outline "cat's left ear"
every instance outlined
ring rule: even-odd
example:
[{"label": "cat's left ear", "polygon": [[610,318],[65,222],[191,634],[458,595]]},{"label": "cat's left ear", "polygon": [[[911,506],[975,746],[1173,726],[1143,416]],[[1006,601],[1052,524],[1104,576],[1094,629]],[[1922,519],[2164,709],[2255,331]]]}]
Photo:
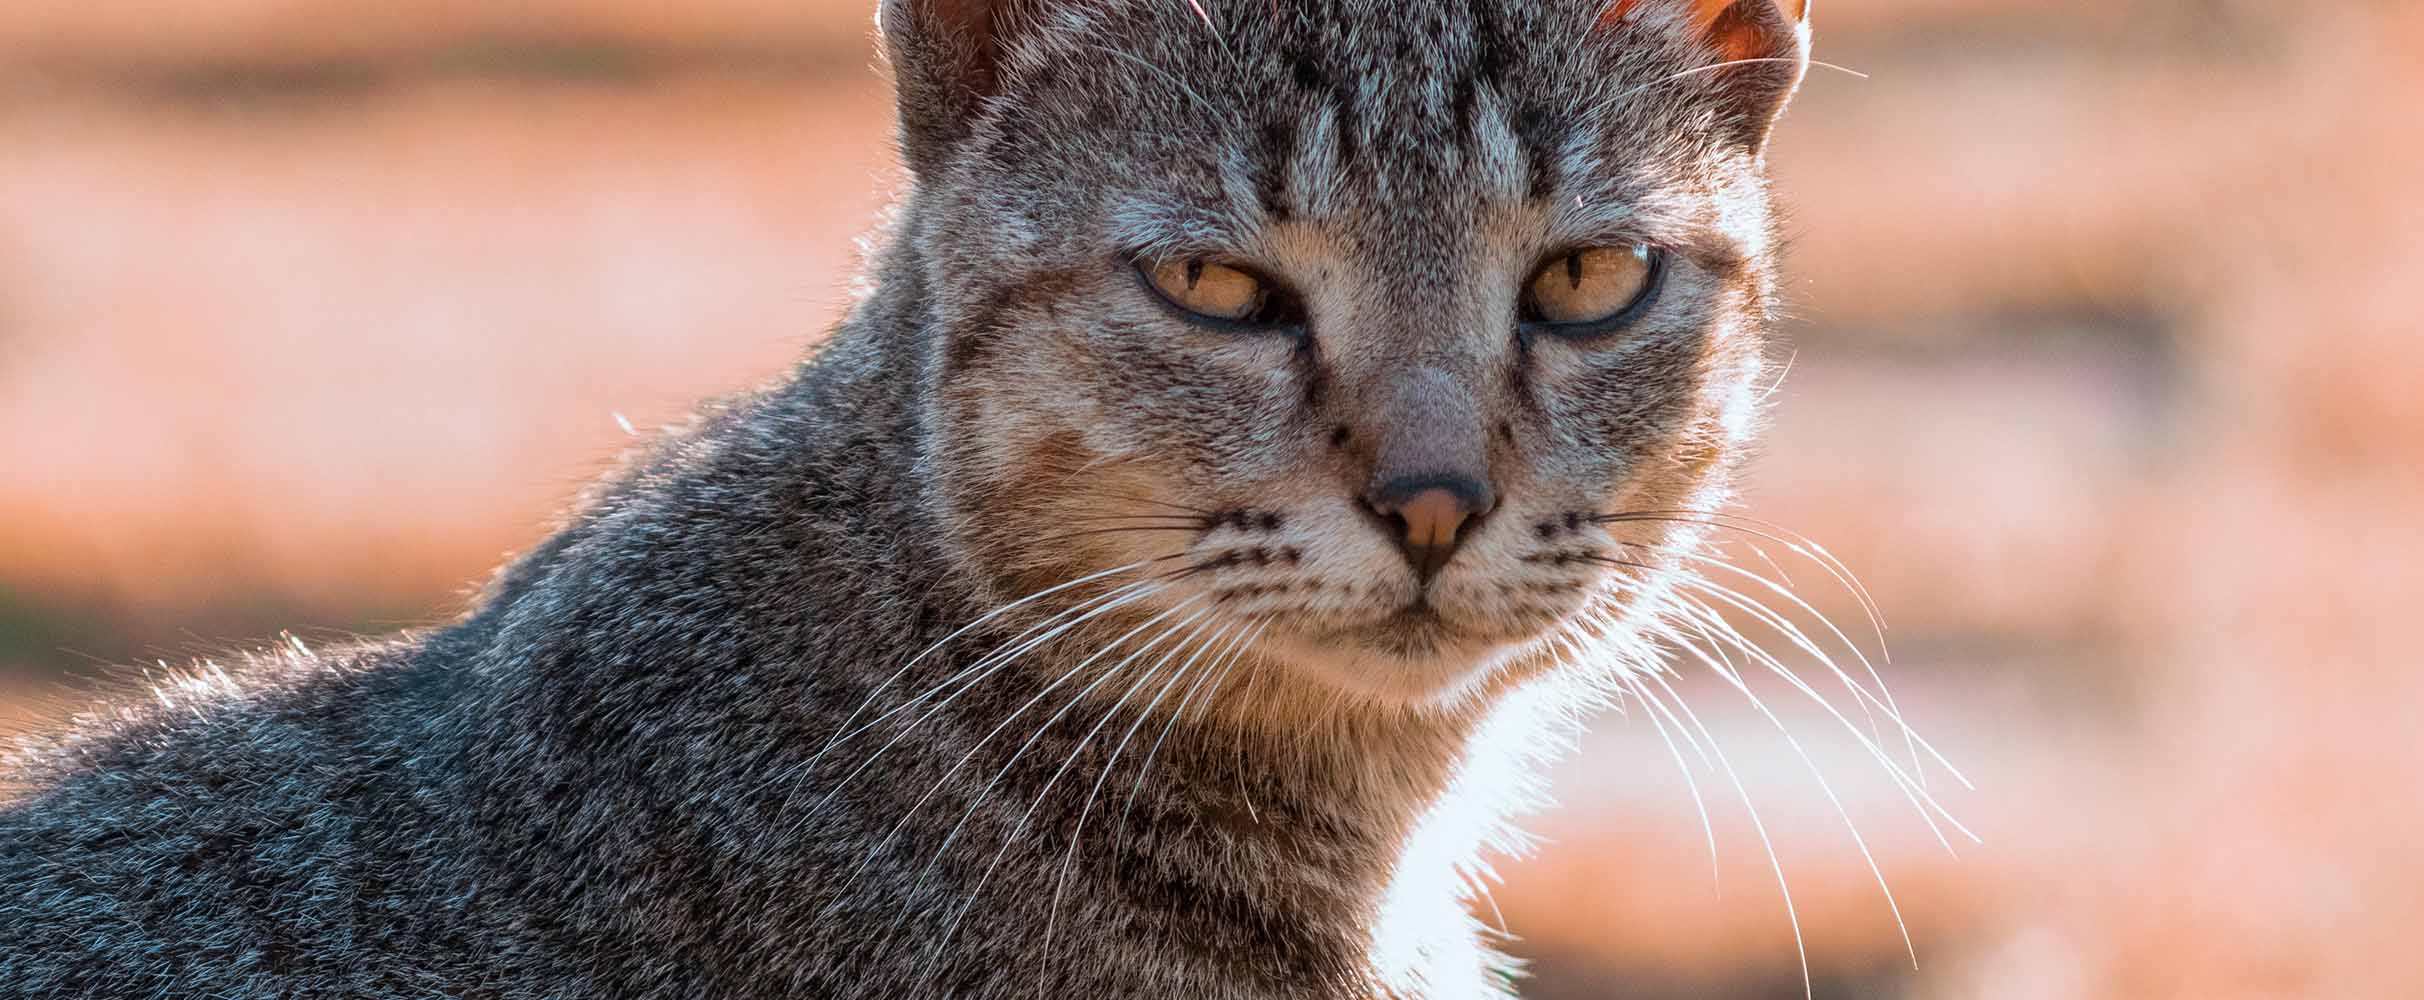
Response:
[{"label": "cat's left ear", "polygon": [[1728,128],[1754,152],[1763,150],[1774,124],[1807,73],[1810,45],[1810,0],[1614,0],[1602,22],[1654,17],[1687,30],[1710,61],[1688,72],[1709,75],[1720,84]]},{"label": "cat's left ear", "polygon": [[940,170],[967,135],[984,101],[1000,93],[1004,63],[1020,37],[1034,30],[1041,19],[1042,0],[883,0],[878,11],[878,27],[895,74],[904,159],[914,173],[924,176]]}]

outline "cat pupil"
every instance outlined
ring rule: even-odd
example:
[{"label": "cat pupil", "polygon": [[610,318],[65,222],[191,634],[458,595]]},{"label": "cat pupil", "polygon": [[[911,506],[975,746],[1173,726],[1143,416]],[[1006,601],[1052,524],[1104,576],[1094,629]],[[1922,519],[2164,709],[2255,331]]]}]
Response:
[{"label": "cat pupil", "polygon": [[1192,291],[1197,287],[1204,270],[1204,263],[1199,260],[1189,260],[1185,266],[1185,275],[1188,289]]},{"label": "cat pupil", "polygon": [[1571,288],[1578,290],[1582,281],[1583,273],[1583,264],[1581,254],[1577,253],[1568,255],[1565,262],[1567,274]]}]

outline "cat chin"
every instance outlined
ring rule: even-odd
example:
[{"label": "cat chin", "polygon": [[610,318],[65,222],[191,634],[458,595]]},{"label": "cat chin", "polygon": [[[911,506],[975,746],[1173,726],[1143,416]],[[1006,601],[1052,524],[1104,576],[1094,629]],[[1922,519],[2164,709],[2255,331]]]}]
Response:
[{"label": "cat chin", "polygon": [[1316,636],[1281,636],[1265,643],[1266,651],[1316,681],[1362,699],[1408,708],[1423,708],[1456,702],[1513,657],[1521,644],[1459,635],[1440,626],[1385,623]]}]

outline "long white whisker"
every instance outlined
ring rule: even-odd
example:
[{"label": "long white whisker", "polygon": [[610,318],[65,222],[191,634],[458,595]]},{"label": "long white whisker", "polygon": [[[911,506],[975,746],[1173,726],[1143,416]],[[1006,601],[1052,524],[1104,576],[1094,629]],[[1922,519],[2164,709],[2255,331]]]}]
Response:
[{"label": "long white whisker", "polygon": [[[1924,785],[1907,773],[1882,746],[1874,742],[1832,704],[1775,657],[1751,642],[1713,610],[1702,605],[1695,605],[1704,624],[1732,637],[1734,646],[1754,658],[1828,712],[1912,795],[1924,800],[1928,806],[1975,842],[1977,837],[1932,798]],[[1754,617],[1784,636],[1803,651],[1824,661],[1824,654],[1780,616],[1738,593],[1705,580],[1692,580],[1685,585]],[[1940,761],[1943,757],[1926,740],[1918,738],[1917,743]],[[1971,787],[1966,777],[1946,763],[1946,770],[1966,787]]]},{"label": "long white whisker", "polygon": [[[857,717],[873,704],[877,696],[887,687],[896,682],[927,657],[967,633],[1002,615],[1056,593],[1151,565],[1154,560],[1142,560],[1078,578],[1034,593],[996,608],[967,623],[921,651],[873,688],[865,699],[836,728],[837,732],[848,734]],[[809,760],[809,765],[849,737],[843,734],[833,738]]]},{"label": "long white whisker", "polygon": [[1771,384],[1762,394],[1754,405],[1763,408],[1781,388],[1782,384],[1788,379],[1798,359],[1798,349],[1794,349],[1777,372]]},{"label": "long white whisker", "polygon": [[1809,969],[1806,943],[1784,871],[1764,822],[1738,774],[1711,731],[1676,690],[1659,673],[1651,672],[1644,675],[1662,689],[1714,750],[1719,765],[1736,791],[1750,818],[1768,859],[1783,897],[1794,936],[1805,985],[1805,1000],[1814,1000],[1814,982]]},{"label": "long white whisker", "polygon": [[[953,680],[983,668],[980,673],[911,722],[828,791],[815,808],[820,810],[857,776],[923,724],[983,681],[1004,669],[1028,651],[1101,615],[1160,593],[1165,588],[1148,581],[1122,589],[1127,592],[1116,599],[1103,603],[998,657],[988,656],[990,667],[982,660],[959,673]],[[915,699],[866,724],[871,726],[918,703]],[[953,681],[947,680],[919,699],[930,696]]]},{"label": "long white whisker", "polygon": [[[980,752],[982,748],[1028,710],[1040,703],[1063,684],[1123,644],[1201,599],[1200,594],[1155,615],[1081,660],[1044,687],[976,741],[937,782],[938,789]],[[916,883],[922,884],[925,875],[947,850],[993,787],[1040,735],[1080,701],[1086,693],[1117,674],[1114,667],[1088,685],[1019,748],[985,786],[952,828],[927,865],[920,870]]]},{"label": "long white whisker", "polygon": [[[904,730],[877,752],[879,754],[906,738],[908,734],[946,708],[950,702],[988,677],[1013,663],[1028,650],[1100,614],[1159,593],[1160,587],[1134,593],[1126,600],[1101,605],[1086,615],[1016,648],[989,654],[969,669],[973,670],[992,660],[994,665],[981,676],[971,680],[952,696],[937,704],[926,713],[910,723]],[[845,887],[853,886],[885,848],[899,835],[922,808],[948,784],[950,778],[966,765],[982,745],[980,741],[919,798],[882,837],[870,847],[849,875]],[[861,771],[872,761],[867,762],[861,764]]]},{"label": "long white whisker", "polygon": [[[1660,736],[1684,780],[1703,827],[1712,870],[1712,887],[1721,892],[1720,864],[1712,822],[1696,780],[1661,715],[1672,713],[1649,692],[1639,679],[1628,673],[1622,681],[1648,709],[1645,713]],[[1681,721],[1676,719],[1676,724],[1680,729]]]},{"label": "long white whisker", "polygon": [[[1647,701],[1654,711],[1663,711],[1667,721],[1673,728],[1673,735],[1680,736],[1686,745],[1690,746],[1704,767],[1715,768],[1716,764],[1711,755],[1711,749],[1663,703],[1653,698]],[[1610,610],[1602,609],[1586,616],[1585,620],[1604,631],[1613,632],[1624,628]],[[1673,668],[1661,658],[1653,658],[1646,666],[1638,670],[1627,671],[1628,680],[1634,674],[1673,674]],[[1633,688],[1636,694],[1645,696],[1649,694],[1646,686],[1635,684]],[[1720,647],[1717,651],[1720,657],[1726,656]],[[1691,776],[1687,768],[1686,775],[1688,781]],[[1725,666],[1731,669],[1730,659]]]},{"label": "long white whisker", "polygon": [[1086,615],[1120,605],[1122,598],[1158,591],[1163,586],[1159,580],[1142,580],[1126,584],[1105,593],[1081,600],[1070,607],[1032,624],[940,682],[839,737],[837,743],[845,742],[904,711],[908,711],[963,679],[1001,665],[1054,638],[1086,620]]},{"label": "long white whisker", "polygon": [[[897,680],[908,669],[906,665],[878,685],[852,714],[837,729],[842,731],[837,735],[829,738],[825,745],[803,762],[781,769],[761,782],[753,791],[760,791],[779,782],[795,779],[810,772],[818,762],[832,750],[900,713],[910,710],[947,687],[982,670],[989,664],[1000,662],[1005,655],[1013,658],[1035,644],[1030,644],[1005,654],[1004,650],[1023,639],[1058,622],[1110,603],[1122,596],[1155,586],[1156,582],[1148,580],[1128,584],[1104,594],[1085,599],[1070,607],[1057,612],[1032,625],[954,674],[918,695],[870,720],[854,729],[848,728],[850,720],[855,718],[873,703],[877,692]],[[988,618],[1008,609],[1008,605],[953,633],[953,637],[962,634]],[[897,742],[930,716],[930,712],[912,723],[893,739]],[[950,641],[950,636],[912,658],[912,664]],[[1106,572],[1130,570],[1154,561],[1149,560]],[[795,787],[786,797],[786,809],[799,790]],[[871,757],[859,766],[858,770],[862,770],[873,761]],[[1032,595],[1028,600],[1045,595],[1048,591]],[[982,681],[982,676],[968,682],[972,685]],[[1098,579],[1105,574],[1097,574],[1087,579]],[[1081,581],[1073,581],[1069,586]]]},{"label": "long white whisker", "polygon": [[[1924,788],[1925,776],[1918,760],[1913,731],[1890,700],[1890,691],[1876,668],[1870,664],[1860,648],[1845,637],[1832,621],[1802,601],[1786,587],[1713,555],[1686,553],[1681,558],[1696,564],[1725,570],[1756,581],[1805,609],[1824,624],[1851,651],[1888,699],[1882,706],[1900,729],[1913,756],[1913,772]],[[1832,674],[1854,697],[1856,707],[1862,712],[1873,740],[1881,745],[1884,740],[1872,705],[1878,703],[1878,698],[1846,674],[1829,653],[1815,653],[1814,658]],[[1696,571],[1690,576],[1688,585],[1719,590],[1728,589]],[[1753,543],[1752,548],[1764,559],[1767,555]],[[1718,652],[1723,656],[1723,646],[1718,646]],[[1772,617],[1781,621],[1781,614]]]},{"label": "long white whisker", "polygon": [[[1056,878],[1053,896],[1047,911],[1047,926],[1040,951],[1048,953],[1056,929],[1057,913],[1083,832],[1092,807],[1126,747],[1153,712],[1210,648],[1236,627],[1236,623],[1222,624],[1217,617],[1206,622],[1178,644],[1146,676],[1149,680],[1172,657],[1192,643],[1195,649],[1178,668],[1172,671],[1124,732],[1103,766],[1082,807],[1060,870]],[[1199,644],[1195,640],[1216,624],[1221,625]]]},{"label": "long white whisker", "polygon": [[[1914,968],[1918,965],[1915,947],[1896,899],[1871,850],[1823,771],[1785,724],[1741,678],[1729,675],[1728,679],[1749,704],[1770,722],[1808,769],[1846,827],[1884,896],[1900,931]],[[1694,649],[1680,634],[1671,630],[1667,633],[1673,641],[1687,649]]]},{"label": "long white whisker", "polygon": [[[1124,695],[1122,702],[1113,706],[1087,733],[1074,743],[1070,756],[1048,778],[1008,833],[958,911],[946,926],[934,949],[934,961],[939,964],[957,927],[979,899],[990,878],[1010,849],[1027,827],[1055,784],[1074,764],[1091,738],[1100,732],[1125,701]],[[974,801],[961,821],[962,826],[990,792],[1034,743],[1090,693],[1172,635],[1213,611],[1207,608],[1169,627],[1120,662],[1105,670],[1102,676],[1078,692],[1065,707],[1044,722],[1032,736],[1013,753],[1009,760]],[[937,862],[961,828],[956,824],[928,868]],[[1205,595],[1198,595],[1173,607],[1172,613],[1203,599]],[[1143,686],[1145,680],[1141,679],[1127,690],[1130,695]],[[1123,636],[1113,647],[1129,638]]]},{"label": "long white whisker", "polygon": [[[1956,853],[1938,820],[1938,816],[1975,841],[1975,837],[1923,787],[1903,772],[1892,756],[1873,743],[1830,702],[1805,683],[1782,661],[1750,640],[1714,610],[1679,592],[1675,597],[1682,609],[1682,623],[1710,642],[1720,653],[1728,645],[1743,653],[1748,660],[1782,679],[1831,715],[1873,757],[1948,853]],[[1730,684],[1744,685],[1743,675],[1738,672],[1724,675]]]},{"label": "long white whisker", "polygon": [[[1788,57],[1758,57],[1729,60],[1680,71],[1663,78],[1660,83],[1743,65],[1786,63],[1800,63],[1801,59]],[[1807,61],[1812,67],[1824,68],[1839,72],[1864,80],[1871,79],[1868,74],[1833,63],[1812,59]]]},{"label": "long white whisker", "polygon": [[[1594,99],[1588,113],[1594,115],[1603,114],[1614,105],[1672,82],[1737,66],[1766,63],[1799,63],[1800,59],[1777,57],[1762,57],[1719,62],[1678,72],[1651,82],[1622,90]],[[1813,67],[1839,72],[1864,80],[1869,78],[1867,74],[1834,63],[1811,59],[1807,63]]]},{"label": "long white whisker", "polygon": [[1891,663],[1890,647],[1885,641],[1886,623],[1877,602],[1852,570],[1823,545],[1798,532],[1735,514],[1685,509],[1634,511],[1599,516],[1591,519],[1600,524],[1651,521],[1690,524],[1732,531],[1773,542],[1817,565],[1853,596],[1867,618],[1886,663]]},{"label": "long white whisker", "polygon": [[1148,755],[1140,765],[1138,776],[1124,805],[1118,827],[1124,834],[1129,828],[1129,819],[1137,799],[1161,750],[1205,682],[1216,674],[1224,675],[1277,616],[1268,614],[1237,633],[1230,645],[1214,658],[1191,684],[1179,704],[1173,711]]},{"label": "long white whisker", "polygon": [[[1921,739],[1903,715],[1880,671],[1833,622],[1787,588],[1758,574],[1712,557],[1687,555],[1689,559],[1728,571],[1757,583],[1784,598],[1804,613],[1818,620],[1836,640],[1850,650],[1876,686],[1876,693],[1871,693],[1849,676],[1828,657],[1818,657],[1855,696],[1866,714],[1872,703],[1883,709],[1901,732],[1912,759],[1912,774],[1924,788],[1926,773],[1919,758]],[[1926,751],[1967,788],[1974,788],[1961,773],[1930,745]],[[1771,611],[1762,621],[1787,621]],[[1704,586],[1717,587],[1714,582],[1701,577],[1698,582]],[[1814,644],[1804,636],[1796,644],[1806,647]],[[1735,591],[1735,596],[1748,601],[1748,596]],[[1875,722],[1873,714],[1869,718],[1873,733]]]}]

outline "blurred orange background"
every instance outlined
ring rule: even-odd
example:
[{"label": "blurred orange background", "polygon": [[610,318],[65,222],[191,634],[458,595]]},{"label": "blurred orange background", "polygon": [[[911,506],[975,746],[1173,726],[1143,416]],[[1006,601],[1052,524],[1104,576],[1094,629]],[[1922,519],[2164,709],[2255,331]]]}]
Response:
[{"label": "blurred orange background", "polygon": [[[1839,997],[2424,997],[2423,675],[2400,620],[2424,604],[2424,350],[2415,295],[2424,285],[2424,4],[2375,2],[1878,0],[1818,4],[1819,56],[1867,75],[1817,71],[1786,121],[1772,155],[1793,220],[1791,362],[1746,511],[1821,540],[1862,575],[1891,625],[1889,677],[1905,711],[1977,787],[1929,786],[1979,838],[1940,843],[1855,738],[1779,684],[1760,689],[1825,774],[1892,885],[1918,964],[1832,802],[1759,710],[1688,662],[1681,690],[1724,748],[1776,846],[1820,995]],[[0,725],[68,707],[109,664],[168,663],[294,627],[305,636],[439,620],[631,438],[703,396],[774,375],[833,321],[896,172],[864,0],[442,0],[371,6],[338,0],[102,4],[19,0],[0,13]],[[1529,997],[1790,997],[1803,992],[1791,923],[1751,817],[1721,772],[1682,752],[1709,807],[1716,862],[1677,760],[1640,710],[1605,717],[1561,774],[1538,856],[1507,866],[1494,904],[1537,971]],[[1802,596],[1858,638],[1861,608],[1815,567],[1783,563]]]}]

